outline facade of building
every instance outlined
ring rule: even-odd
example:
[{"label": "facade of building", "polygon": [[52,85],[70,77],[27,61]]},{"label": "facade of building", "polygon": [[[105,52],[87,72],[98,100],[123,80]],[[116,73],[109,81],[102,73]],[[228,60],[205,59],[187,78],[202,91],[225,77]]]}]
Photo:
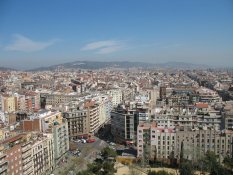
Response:
[{"label": "facade of building", "polygon": [[62,113],[58,111],[48,111],[44,110],[46,111],[42,111],[36,115],[31,116],[31,120],[26,120],[22,121],[22,123],[21,127],[23,131],[35,131],[45,133],[50,133],[53,135],[54,155],[55,160],[57,160],[69,150],[69,138],[68,123],[66,119],[62,117]]},{"label": "facade of building", "polygon": [[233,130],[233,111],[231,110],[232,111],[227,111],[222,114],[222,129],[224,129]]},{"label": "facade of building", "polygon": [[46,104],[47,106],[51,106],[55,107],[66,103],[70,103],[69,102],[77,100],[80,97],[77,95],[62,94],[50,93],[42,93],[40,94],[41,98],[45,99]]},{"label": "facade of building", "polygon": [[107,94],[111,97],[111,99],[113,107],[115,107],[122,102],[122,93],[121,89],[109,89],[111,90],[107,90],[106,93]]},{"label": "facade of building", "polygon": [[33,175],[34,173],[34,165],[35,167],[33,160],[32,142],[32,141],[29,140],[21,144],[22,156],[22,164],[23,174],[28,175]]},{"label": "facade of building", "polygon": [[223,160],[224,157],[228,156],[232,156],[233,132],[228,130],[223,132],[210,129],[192,130],[189,128],[182,129],[166,128],[157,127],[157,123],[143,123],[139,124],[137,132],[137,145],[138,157],[150,159],[156,158],[158,160],[166,161],[172,157],[179,161],[180,157],[181,151],[181,146],[183,143],[183,158],[190,160],[199,160],[208,151],[212,151]]},{"label": "facade of building", "polygon": [[149,160],[155,160],[153,159],[160,160],[165,160],[169,158],[174,152],[176,140],[176,136],[175,131],[173,128],[158,128],[156,123],[154,122],[152,123],[143,123],[139,124],[137,132],[137,143],[138,157],[142,157]]},{"label": "facade of building", "polygon": [[5,95],[3,96],[2,97],[2,111],[5,112],[11,113],[12,112],[16,112],[17,108],[17,98],[13,96]]},{"label": "facade of building", "polygon": [[74,103],[72,104],[70,103],[68,108],[66,112],[63,113],[63,117],[67,119],[68,125],[69,135],[70,139],[74,139],[78,138],[79,135],[86,134],[90,132],[89,127],[89,120],[88,113],[87,109],[81,109]]},{"label": "facade of building", "polygon": [[53,127],[52,126],[52,130],[54,141],[54,156],[56,161],[64,155],[69,149],[69,137],[68,128],[68,124],[66,120],[64,118],[62,123],[55,123]]},{"label": "facade of building", "polygon": [[133,111],[125,113],[126,112],[122,111],[116,110],[118,111],[112,111],[111,114],[111,132],[114,137],[115,141],[116,142],[121,143],[125,143],[128,141],[130,141],[135,142],[136,136],[136,134],[135,129],[137,128],[138,120],[135,116],[133,112]]},{"label": "facade of building", "polygon": [[[22,149],[20,144],[18,144],[11,147],[11,146],[9,143],[10,148],[6,150],[5,154],[7,155],[6,159],[8,162],[8,174],[16,175],[16,174],[18,175],[23,173],[22,155]],[[12,144],[12,145],[15,143],[11,142]]]},{"label": "facade of building", "polygon": [[8,163],[6,159],[6,155],[7,156],[3,151],[3,147],[0,147],[0,175],[7,175],[8,173]]},{"label": "facade of building", "polygon": [[224,132],[207,129],[208,130],[182,131],[177,131],[176,134],[177,141],[176,146],[176,155],[179,156],[181,149],[181,144],[183,141],[184,149],[184,158],[191,160],[197,160],[203,156],[208,150],[213,152],[223,160],[224,157],[233,155],[232,154],[233,133],[233,132],[227,130]]},{"label": "facade of building", "polygon": [[46,172],[52,172],[55,166],[54,152],[54,148],[53,135],[51,134],[46,134],[46,135],[39,137],[38,138],[36,142],[31,146],[32,152],[33,171],[33,173],[34,175],[38,175],[42,174]]}]

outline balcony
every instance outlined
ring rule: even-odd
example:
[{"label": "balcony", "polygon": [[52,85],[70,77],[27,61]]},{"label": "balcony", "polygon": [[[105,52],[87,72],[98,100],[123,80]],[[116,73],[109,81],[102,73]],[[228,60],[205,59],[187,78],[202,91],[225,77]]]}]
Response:
[{"label": "balcony", "polygon": [[24,147],[22,147],[22,153],[23,153],[31,149],[31,147],[32,146],[28,145]]},{"label": "balcony", "polygon": [[26,158],[31,156],[32,155],[31,152],[26,152],[28,153],[22,154],[22,158],[23,160],[26,159]]},{"label": "balcony", "polygon": [[5,160],[1,160],[0,162],[0,166],[4,166],[2,165],[7,164],[7,161]]}]

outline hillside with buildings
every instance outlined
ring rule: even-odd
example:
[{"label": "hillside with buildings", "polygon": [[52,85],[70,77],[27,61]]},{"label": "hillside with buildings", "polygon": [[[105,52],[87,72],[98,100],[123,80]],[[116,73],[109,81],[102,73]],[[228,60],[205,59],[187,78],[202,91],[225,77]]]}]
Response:
[{"label": "hillside with buildings", "polygon": [[[140,73],[137,69],[127,70],[82,70],[72,71],[68,69],[44,72],[29,72],[1,71],[0,116],[1,127],[0,131],[1,153],[1,171],[10,174],[35,174],[52,173],[64,158],[71,154],[74,147],[82,153],[92,157],[93,152],[83,152],[89,145],[96,144],[96,155],[102,144],[121,152],[118,156],[130,157],[138,161],[140,166],[149,166],[153,162],[161,162],[172,165],[179,165],[183,159],[197,164],[207,152],[212,152],[217,156],[219,162],[224,162],[226,158],[232,158],[233,152],[233,115],[232,86],[233,78],[231,72],[198,70],[187,71],[183,70],[141,70]],[[228,92],[228,97],[223,100],[222,90]]]}]

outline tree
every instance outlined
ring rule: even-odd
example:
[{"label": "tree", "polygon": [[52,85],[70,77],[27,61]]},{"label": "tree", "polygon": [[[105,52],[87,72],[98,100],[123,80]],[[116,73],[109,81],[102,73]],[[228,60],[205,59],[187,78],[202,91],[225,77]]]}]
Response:
[{"label": "tree", "polygon": [[175,166],[175,158],[174,151],[172,151],[169,156],[170,161],[170,165],[173,167]]},{"label": "tree", "polygon": [[150,171],[149,170],[148,175],[172,175],[172,173],[169,173],[163,170],[157,172],[153,171]]},{"label": "tree", "polygon": [[181,165],[180,163],[180,168],[179,169],[180,175],[193,175],[194,174],[194,170],[191,162],[189,161],[182,161]]},{"label": "tree", "polygon": [[91,163],[93,164],[88,164],[88,170],[89,172],[99,174],[99,172],[100,172],[102,168],[102,164],[98,163]]},{"label": "tree", "polygon": [[103,167],[102,165],[103,171],[103,175],[112,175],[117,172],[115,168],[114,167],[114,163],[108,162],[104,162]]},{"label": "tree", "polygon": [[226,169],[222,166],[221,166],[219,163],[216,167],[211,170],[210,175],[232,175],[233,173],[233,172]]},{"label": "tree", "polygon": [[77,173],[77,175],[95,175],[87,170],[86,171],[82,171]]},{"label": "tree", "polygon": [[104,158],[112,157],[116,157],[117,155],[116,151],[115,151],[112,149],[108,147],[105,147],[101,152]]},{"label": "tree", "polygon": [[233,158],[232,158],[228,156],[226,157],[225,157],[223,161],[224,165],[225,165],[232,170],[233,168]]},{"label": "tree", "polygon": [[158,161],[157,160],[157,148],[155,144],[154,157],[154,162]]},{"label": "tree", "polygon": [[116,169],[114,167],[114,163],[109,162],[105,162],[103,163],[96,163],[88,164],[88,169],[85,171],[80,172],[78,175],[113,175],[116,171]]},{"label": "tree", "polygon": [[180,164],[182,164],[184,156],[184,150],[183,146],[183,142],[182,140],[181,145],[180,158]]},{"label": "tree", "polygon": [[158,174],[154,171],[150,171],[149,170],[148,175],[155,175]]},{"label": "tree", "polygon": [[204,159],[204,163],[207,171],[211,172],[212,171],[216,171],[214,170],[212,169],[216,169],[218,167],[219,163],[217,160],[217,157],[214,152],[210,151],[207,151],[207,152]]},{"label": "tree", "polygon": [[[213,153],[215,152],[207,151],[206,155],[204,159],[205,166],[207,167],[207,171],[211,172],[210,173],[210,175],[232,175],[233,173],[227,169],[222,166],[218,161],[217,156]],[[230,159],[228,158],[226,158],[224,159],[226,163],[228,163],[226,162],[232,163]]]}]

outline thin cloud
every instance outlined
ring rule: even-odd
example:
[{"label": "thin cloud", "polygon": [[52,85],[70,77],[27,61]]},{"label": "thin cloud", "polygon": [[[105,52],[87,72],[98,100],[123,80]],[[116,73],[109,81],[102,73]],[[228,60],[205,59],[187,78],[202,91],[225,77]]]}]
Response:
[{"label": "thin cloud", "polygon": [[106,40],[102,41],[99,41],[90,43],[86,45],[82,48],[80,49],[84,51],[93,50],[97,52],[95,53],[102,54],[107,54],[118,51],[124,48],[124,43],[120,42],[122,41],[110,40]]},{"label": "thin cloud", "polygon": [[42,50],[49,47],[50,46],[54,44],[59,40],[57,39],[55,39],[44,42],[40,42],[31,40],[31,39],[19,34],[15,34],[14,36],[13,34],[13,42],[5,47],[5,50],[12,51],[32,52]]}]

